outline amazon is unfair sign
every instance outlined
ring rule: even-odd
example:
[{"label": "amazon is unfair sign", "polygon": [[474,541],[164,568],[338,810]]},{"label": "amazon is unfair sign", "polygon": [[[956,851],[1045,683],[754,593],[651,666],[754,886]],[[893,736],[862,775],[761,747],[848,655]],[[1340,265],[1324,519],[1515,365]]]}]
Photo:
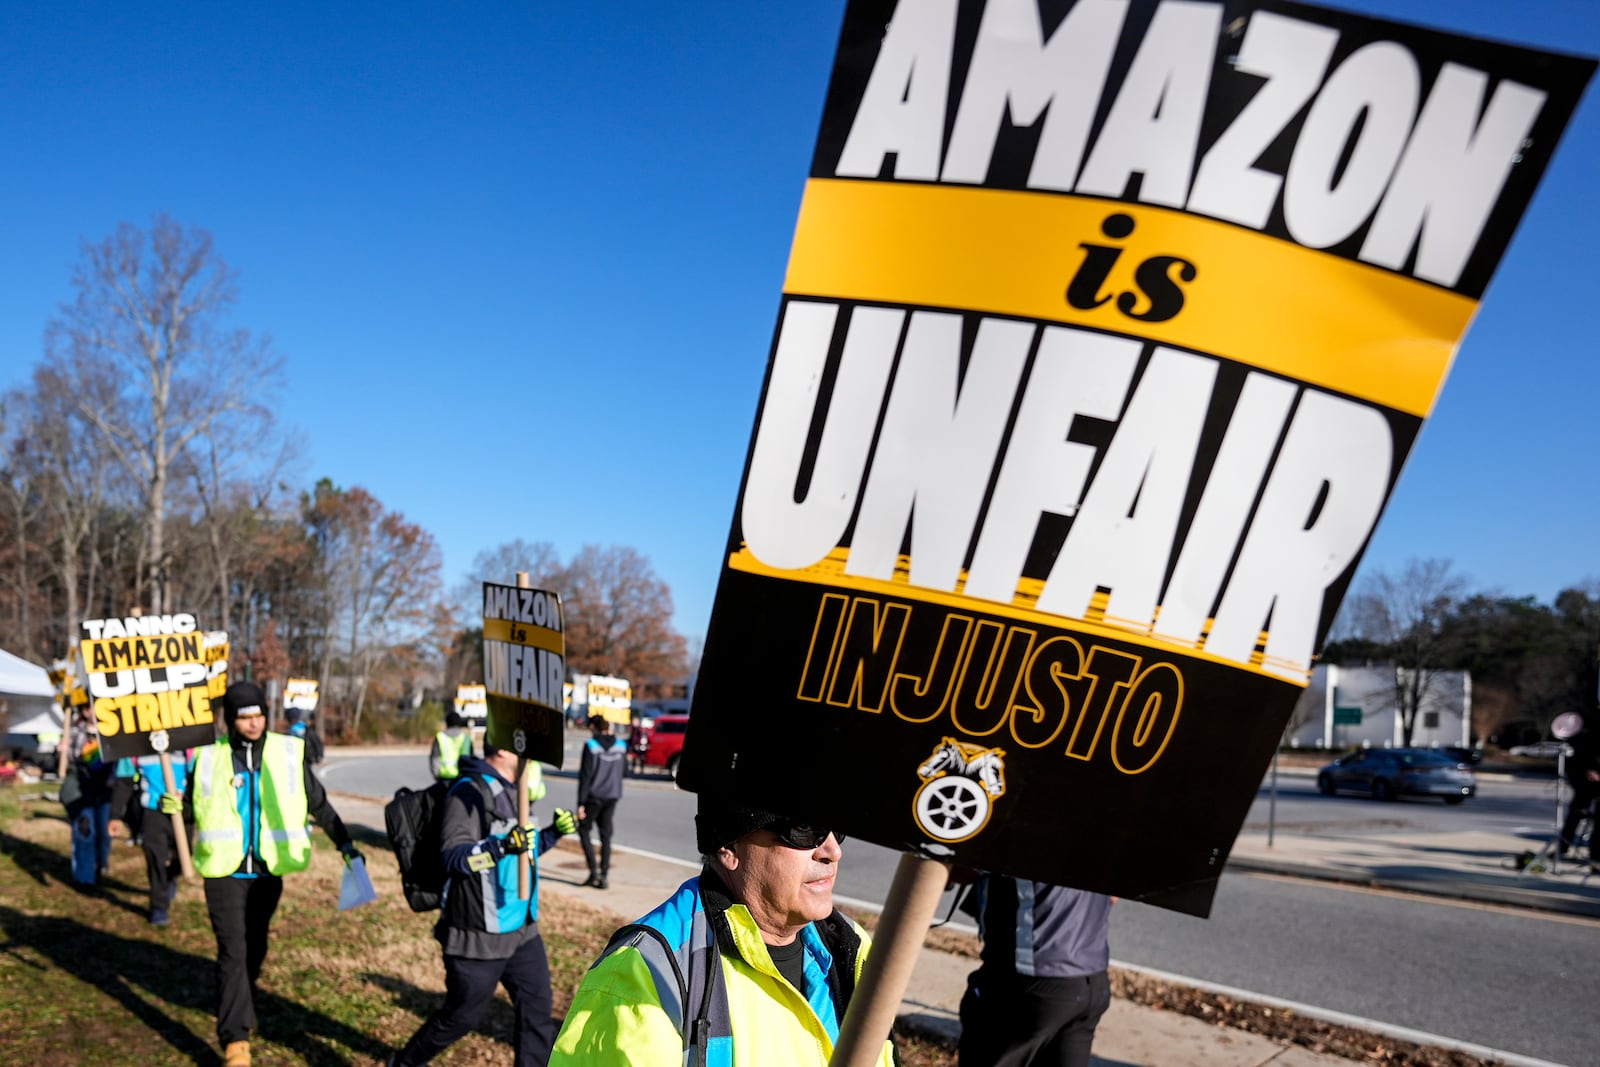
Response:
[{"label": "amazon is unfair sign", "polygon": [[[1103,0],[922,0],[850,4],[793,245],[764,392],[702,663],[680,779],[689,789],[729,788],[751,803],[807,815],[884,845],[1204,914],[1273,747],[1459,342],[1595,64],[1286,2],[1210,3]],[[823,786],[843,766],[850,790]]]}]

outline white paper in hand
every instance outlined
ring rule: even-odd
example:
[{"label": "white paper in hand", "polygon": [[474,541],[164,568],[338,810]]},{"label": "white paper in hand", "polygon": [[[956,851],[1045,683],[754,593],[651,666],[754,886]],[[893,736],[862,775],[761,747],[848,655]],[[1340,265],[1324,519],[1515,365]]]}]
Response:
[{"label": "white paper in hand", "polygon": [[375,901],[377,896],[363,859],[357,857],[346,865],[340,891],[339,910],[343,911]]}]

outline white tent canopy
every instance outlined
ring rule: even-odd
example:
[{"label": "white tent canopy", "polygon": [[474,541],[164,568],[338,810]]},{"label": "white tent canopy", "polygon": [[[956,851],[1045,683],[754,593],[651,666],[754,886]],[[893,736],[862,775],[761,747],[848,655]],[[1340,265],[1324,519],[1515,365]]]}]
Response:
[{"label": "white tent canopy", "polygon": [[0,648],[0,696],[21,696],[53,698],[55,694],[46,670]]},{"label": "white tent canopy", "polygon": [[7,735],[53,733],[59,736],[62,726],[62,715],[55,701],[55,691],[45,670],[0,648],[0,701],[7,707],[9,722],[4,725]]}]

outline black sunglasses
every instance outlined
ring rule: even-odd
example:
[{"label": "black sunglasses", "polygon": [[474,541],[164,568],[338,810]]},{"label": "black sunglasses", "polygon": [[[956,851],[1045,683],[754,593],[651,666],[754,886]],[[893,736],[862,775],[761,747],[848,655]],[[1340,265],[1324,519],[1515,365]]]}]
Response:
[{"label": "black sunglasses", "polygon": [[764,828],[775,835],[781,844],[793,849],[809,851],[820,847],[832,832],[839,845],[845,841],[845,835],[826,828],[787,820],[777,820],[768,824]]}]

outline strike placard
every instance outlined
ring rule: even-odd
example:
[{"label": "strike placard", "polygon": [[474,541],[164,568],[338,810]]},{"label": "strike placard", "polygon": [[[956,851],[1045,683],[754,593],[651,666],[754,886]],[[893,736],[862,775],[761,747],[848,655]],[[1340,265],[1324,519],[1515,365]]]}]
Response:
[{"label": "strike placard", "polygon": [[294,709],[310,714],[316,710],[319,697],[319,684],[317,680],[301,678],[288,678],[285,683],[283,694],[283,706],[285,710]]},{"label": "strike placard", "polygon": [[458,690],[453,702],[454,710],[465,719],[474,720],[484,720],[487,716],[487,691],[483,685],[458,685]]},{"label": "strike placard", "polygon": [[[118,759],[173,752],[213,743],[217,733],[211,703],[215,685],[226,686],[226,635],[201,633],[192,614],[176,614],[90,620],[81,623],[85,635],[78,645],[79,670],[85,682],[106,759]],[[221,651],[221,671],[216,671],[218,647]]]},{"label": "strike placard", "polygon": [[563,759],[563,730],[562,695],[566,672],[564,656],[564,628],[560,597],[555,592],[483,583],[484,688],[487,702],[486,743],[516,752],[520,756],[560,767]]},{"label": "strike placard", "polygon": [[701,666],[679,781],[689,789],[728,788],[755,806],[791,811],[890,847],[1203,914],[1271,753],[1470,319],[1595,64],[1292,3],[990,0],[851,2],[797,225],[762,396]]}]

